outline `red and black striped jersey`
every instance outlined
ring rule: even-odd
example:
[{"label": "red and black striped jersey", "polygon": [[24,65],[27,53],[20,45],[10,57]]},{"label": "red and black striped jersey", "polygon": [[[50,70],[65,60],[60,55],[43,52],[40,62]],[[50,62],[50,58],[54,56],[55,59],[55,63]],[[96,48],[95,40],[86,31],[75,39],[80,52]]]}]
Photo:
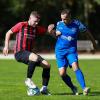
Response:
[{"label": "red and black striped jersey", "polygon": [[35,28],[31,26],[28,25],[28,22],[20,22],[18,23],[14,26],[11,28],[11,31],[14,33],[16,33],[16,43],[14,49],[14,51],[15,53],[19,51],[24,50],[32,51],[32,49],[34,45],[36,35],[43,35],[46,31],[45,27],[39,26],[35,27]]}]

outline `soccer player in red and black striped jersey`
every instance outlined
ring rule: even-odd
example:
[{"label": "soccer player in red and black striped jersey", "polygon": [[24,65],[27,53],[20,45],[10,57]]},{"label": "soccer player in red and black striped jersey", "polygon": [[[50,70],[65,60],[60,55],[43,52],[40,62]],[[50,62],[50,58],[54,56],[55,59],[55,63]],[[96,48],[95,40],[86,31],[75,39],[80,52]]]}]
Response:
[{"label": "soccer player in red and black striped jersey", "polygon": [[[47,94],[47,88],[50,76],[50,64],[44,59],[39,55],[36,55],[38,54],[32,52],[32,48],[34,47],[34,41],[36,40],[34,40],[37,35],[45,35],[43,34],[47,31],[46,30],[44,27],[38,26],[38,24],[40,20],[40,16],[37,11],[32,11],[30,15],[29,20],[24,22],[20,22],[18,23],[14,26],[6,33],[5,42],[5,46],[3,50],[3,53],[5,56],[8,55],[8,51],[9,45],[10,36],[13,34],[16,34],[16,43],[14,48],[14,52],[15,58],[18,62],[20,62],[24,63],[28,65],[27,75],[27,79],[25,80],[25,84],[30,88],[37,88],[37,87],[33,82],[31,79],[35,68],[37,66],[41,66],[43,69],[42,76],[43,82],[42,80],[42,85],[43,85],[41,89],[40,90],[41,93],[46,94]],[[52,28],[48,30],[50,30],[53,28],[51,27]]]}]

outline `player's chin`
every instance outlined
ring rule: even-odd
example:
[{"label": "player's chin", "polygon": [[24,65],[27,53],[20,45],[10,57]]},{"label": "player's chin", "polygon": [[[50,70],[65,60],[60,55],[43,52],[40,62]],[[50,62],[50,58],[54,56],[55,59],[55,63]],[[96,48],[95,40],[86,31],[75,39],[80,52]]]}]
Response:
[{"label": "player's chin", "polygon": [[32,25],[33,28],[37,26],[38,25]]}]

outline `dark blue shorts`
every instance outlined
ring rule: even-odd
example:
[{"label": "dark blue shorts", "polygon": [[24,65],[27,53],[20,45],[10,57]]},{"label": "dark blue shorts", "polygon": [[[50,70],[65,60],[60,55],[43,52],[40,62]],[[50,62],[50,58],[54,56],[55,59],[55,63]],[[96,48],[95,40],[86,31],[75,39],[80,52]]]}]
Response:
[{"label": "dark blue shorts", "polygon": [[29,63],[29,56],[31,53],[31,52],[24,50],[25,51],[20,51],[16,53],[15,54],[15,59],[19,62],[21,62],[27,64]]},{"label": "dark blue shorts", "polygon": [[[24,51],[20,51],[16,53],[15,54],[15,59],[19,62],[21,62],[25,64],[29,64],[30,60],[29,62],[29,55],[33,52],[26,51],[28,50],[22,50]],[[38,60],[36,62],[36,66],[40,66],[41,62],[44,60],[40,55],[36,55],[38,56]]]}]

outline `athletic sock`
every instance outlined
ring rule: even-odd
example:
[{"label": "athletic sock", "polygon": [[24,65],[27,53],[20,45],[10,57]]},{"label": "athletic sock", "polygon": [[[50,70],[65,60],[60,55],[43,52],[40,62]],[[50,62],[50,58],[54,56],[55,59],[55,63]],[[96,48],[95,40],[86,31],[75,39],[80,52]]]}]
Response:
[{"label": "athletic sock", "polygon": [[42,84],[43,86],[47,86],[49,82],[50,76],[50,68],[43,68],[42,77]]},{"label": "athletic sock", "polygon": [[32,61],[30,61],[28,65],[27,74],[27,78],[32,78],[32,76],[36,66],[36,62]]},{"label": "athletic sock", "polygon": [[44,90],[48,89],[46,88],[48,87],[43,85],[42,87]]},{"label": "athletic sock", "polygon": [[64,84],[68,85],[73,91],[74,87],[74,86],[72,82],[70,77],[66,74],[65,76],[61,76],[62,80],[66,83]]},{"label": "athletic sock", "polygon": [[84,89],[86,87],[85,83],[84,76],[81,70],[79,69],[78,69],[75,71],[76,77],[82,89]]}]

